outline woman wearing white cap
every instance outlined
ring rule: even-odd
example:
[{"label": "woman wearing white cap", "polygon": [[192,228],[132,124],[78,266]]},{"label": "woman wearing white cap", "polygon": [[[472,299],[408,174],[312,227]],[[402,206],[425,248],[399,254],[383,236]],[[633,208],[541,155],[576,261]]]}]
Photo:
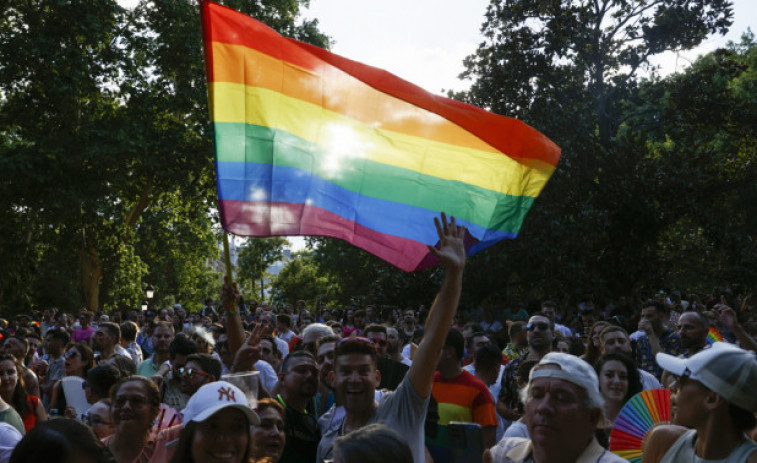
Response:
[{"label": "woman wearing white cap", "polygon": [[716,342],[708,349],[703,350],[688,358],[679,358],[661,353],[656,356],[657,364],[677,378],[677,411],[674,425],[658,426],[649,434],[644,450],[643,461],[657,463],[716,461],[726,463],[757,463],[757,445],[745,433],[757,425],[754,414],[757,410],[757,358],[754,353],[724,342]]},{"label": "woman wearing white cap", "polygon": [[235,386],[225,381],[218,381],[201,386],[190,399],[182,412],[184,417],[183,426],[172,463],[240,463],[248,461],[250,444],[250,425],[258,425],[260,421],[256,413],[251,409],[243,392]]}]

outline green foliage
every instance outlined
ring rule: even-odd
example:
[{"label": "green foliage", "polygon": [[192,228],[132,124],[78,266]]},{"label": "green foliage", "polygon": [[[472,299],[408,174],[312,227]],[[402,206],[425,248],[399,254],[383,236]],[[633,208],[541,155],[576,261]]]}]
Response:
[{"label": "green foliage", "polygon": [[287,239],[280,237],[272,237],[268,238],[249,238],[246,243],[242,245],[239,251],[237,263],[238,268],[237,273],[237,281],[244,287],[256,288],[259,292],[248,295],[254,298],[259,294],[261,300],[265,299],[265,291],[268,285],[264,282],[267,275],[266,270],[273,264],[282,259],[283,255],[284,246],[288,244]]},{"label": "green foliage", "polygon": [[[309,239],[309,244],[313,251],[312,258],[320,273],[331,276],[345,290],[335,296],[336,301],[346,305],[358,300],[368,303],[397,305],[402,307],[423,304],[430,305],[441,281],[437,269],[429,269],[412,273],[403,272],[370,254],[343,241],[334,238],[317,237]],[[429,223],[429,227],[433,227],[433,223]]]},{"label": "green foliage", "polygon": [[276,277],[273,285],[275,289],[275,302],[290,302],[299,300],[312,301],[318,300],[327,304],[335,300],[340,290],[334,279],[327,274],[322,273],[307,250],[293,255],[291,260],[287,263]]},{"label": "green foliage", "polygon": [[[213,231],[216,195],[198,7],[194,0],[145,0],[131,11],[122,9],[115,0],[98,1],[10,0],[0,3],[0,172],[0,259],[0,311],[25,311],[40,305],[57,305],[69,311],[85,305],[92,309],[132,308],[140,302],[148,282],[156,288],[156,304],[176,300],[191,307],[206,297],[218,293],[220,279],[207,264],[218,257],[218,240]],[[302,2],[295,0],[268,0],[227,2],[263,20],[285,34],[328,45],[328,39],[318,31],[316,21],[297,22]]]},{"label": "green foliage", "polygon": [[[690,170],[692,155],[717,163],[742,150],[733,149],[736,138],[727,135],[731,123],[724,121],[727,102],[713,92],[681,87],[680,96],[702,95],[705,111],[696,116],[712,130],[702,133],[694,120],[676,130],[657,131],[659,113],[655,103],[683,83],[674,77],[642,83],[639,75],[642,70],[654,71],[649,58],[664,51],[686,49],[699,44],[710,33],[725,33],[733,17],[730,2],[659,0],[628,2],[624,0],[539,0],[526,2],[492,0],[482,29],[484,40],[475,54],[467,57],[464,76],[474,80],[470,93],[460,95],[469,101],[505,115],[518,117],[542,131],[564,150],[559,167],[525,221],[519,239],[501,244],[471,259],[468,271],[468,290],[474,292],[473,300],[493,300],[506,303],[530,297],[545,297],[567,301],[616,297],[674,283],[692,287],[705,281],[678,269],[674,254],[677,232],[691,237],[687,243],[698,242],[698,230],[687,228],[692,222],[706,229],[714,226],[698,219],[713,207],[705,197],[687,195],[688,189],[704,188],[705,182],[724,177],[718,169]],[[734,78],[696,73],[691,80],[709,91]],[[672,110],[670,116],[679,120],[687,113]],[[729,261],[734,270],[740,268],[743,259]],[[740,241],[749,239],[749,235],[734,233]],[[704,138],[711,149],[702,151]],[[651,95],[651,88],[663,89]],[[696,133],[701,140],[690,139]]]}]

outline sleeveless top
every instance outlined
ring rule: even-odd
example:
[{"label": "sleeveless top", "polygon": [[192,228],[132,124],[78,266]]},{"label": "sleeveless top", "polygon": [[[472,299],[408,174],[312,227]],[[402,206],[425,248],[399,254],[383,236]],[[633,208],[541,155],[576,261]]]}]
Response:
[{"label": "sleeveless top", "polygon": [[25,431],[28,432],[37,425],[37,418],[36,411],[39,401],[38,397],[29,395],[27,398],[27,410],[25,414],[21,417],[24,425]]},{"label": "sleeveless top", "polygon": [[660,463],[688,462],[701,463],[744,463],[750,455],[757,450],[757,443],[748,439],[733,450],[728,457],[718,460],[707,460],[696,456],[695,452],[696,430],[689,430],[676,440],[676,441],[663,457]]}]

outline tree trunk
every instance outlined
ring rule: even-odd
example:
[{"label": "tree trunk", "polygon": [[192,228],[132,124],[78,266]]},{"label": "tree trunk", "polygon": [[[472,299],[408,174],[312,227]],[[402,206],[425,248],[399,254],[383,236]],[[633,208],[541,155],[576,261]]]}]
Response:
[{"label": "tree trunk", "polygon": [[96,248],[90,246],[80,249],[79,254],[79,258],[81,266],[83,290],[87,308],[90,312],[95,312],[99,310],[99,283],[102,272],[102,264]]}]

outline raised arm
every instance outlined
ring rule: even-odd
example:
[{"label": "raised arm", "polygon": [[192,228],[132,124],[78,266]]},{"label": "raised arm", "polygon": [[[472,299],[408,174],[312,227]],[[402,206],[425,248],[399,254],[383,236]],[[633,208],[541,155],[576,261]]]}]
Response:
[{"label": "raised arm", "polygon": [[466,255],[463,240],[465,233],[465,228],[456,225],[454,217],[448,223],[446,215],[442,212],[441,221],[437,218],[433,219],[440,239],[440,249],[429,246],[430,252],[437,257],[445,269],[445,275],[440,289],[426,319],[425,334],[414,356],[413,361],[408,373],[409,380],[420,397],[425,398],[431,393],[433,377],[446,336],[451,325],[457,308],[461,292],[463,271],[466,260]]}]

